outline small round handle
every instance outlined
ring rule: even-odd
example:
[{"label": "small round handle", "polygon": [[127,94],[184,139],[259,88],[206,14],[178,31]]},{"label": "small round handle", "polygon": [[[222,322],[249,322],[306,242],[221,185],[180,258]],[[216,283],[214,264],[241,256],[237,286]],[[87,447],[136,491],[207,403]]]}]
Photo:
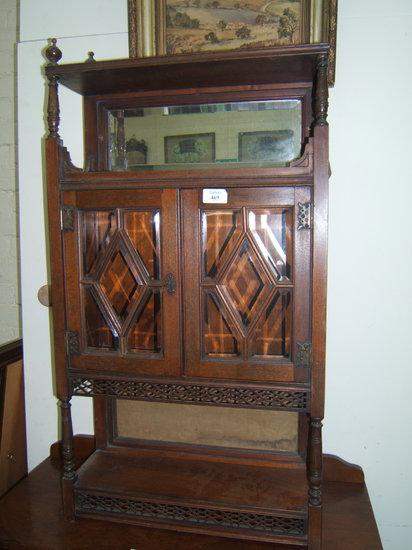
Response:
[{"label": "small round handle", "polygon": [[51,307],[52,303],[51,296],[51,291],[50,286],[46,284],[39,288],[37,296],[39,301],[43,306],[47,307]]}]

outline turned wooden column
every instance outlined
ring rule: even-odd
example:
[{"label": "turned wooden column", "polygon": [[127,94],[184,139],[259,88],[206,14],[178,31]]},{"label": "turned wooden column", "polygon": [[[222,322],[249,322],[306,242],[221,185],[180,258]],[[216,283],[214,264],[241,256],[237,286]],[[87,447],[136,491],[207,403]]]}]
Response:
[{"label": "turned wooden column", "polygon": [[328,112],[328,99],[329,95],[328,90],[328,58],[326,54],[319,55],[319,57],[316,80],[315,99],[314,112],[315,110],[315,126],[328,126],[327,118]]},{"label": "turned wooden column", "polygon": [[[64,337],[65,316],[62,308],[57,308],[53,313],[55,340],[55,360],[57,370],[65,373],[63,377],[59,378],[57,391],[61,413],[62,449],[62,461],[63,465],[62,480],[63,509],[65,517],[69,519],[74,519],[74,501],[73,484],[76,478],[73,448],[73,435],[70,399],[71,395],[66,372],[66,343]],[[48,76],[48,94],[47,113],[48,135],[46,141],[46,154],[48,161],[48,175],[49,228],[51,247],[51,262],[61,261],[62,255],[60,236],[60,219],[59,183],[58,178],[60,163],[61,140],[59,135],[60,113],[58,93],[58,87],[59,75]],[[56,65],[63,55],[56,45],[56,39],[52,39],[51,44],[45,52],[49,67]],[[53,303],[58,304],[64,303],[63,292],[63,280],[52,281],[52,289]]]},{"label": "turned wooden column", "polygon": [[321,487],[322,477],[322,418],[310,418],[310,441],[309,445],[310,449],[308,474],[309,478],[309,504],[312,506],[322,506],[322,491]]},{"label": "turned wooden column", "polygon": [[308,492],[309,512],[309,542],[308,546],[309,550],[321,550],[322,528],[322,418],[310,417],[309,442],[308,469],[308,480],[309,488]]},{"label": "turned wooden column", "polygon": [[[47,118],[49,134],[49,137],[59,138],[59,134],[60,112],[58,94],[58,84],[59,76],[52,76],[48,78],[49,82],[48,84],[49,88],[47,111]],[[48,65],[56,65],[62,56],[62,52],[56,45],[56,40],[54,37],[51,41],[51,45],[46,49],[45,53],[48,60]]]},{"label": "turned wooden column", "polygon": [[326,338],[327,242],[328,202],[329,169],[328,158],[328,58],[326,53],[319,55],[315,82],[314,113],[314,186],[313,193],[315,206],[314,211],[313,236],[313,277],[312,316],[313,320],[312,331],[311,388],[313,397],[309,414],[308,476],[309,526],[309,550],[321,550],[322,516],[322,421],[324,413],[325,358]]},{"label": "turned wooden column", "polygon": [[65,399],[60,399],[59,403],[61,411],[62,443],[62,457],[63,467],[62,482],[63,509],[66,519],[74,519],[74,501],[73,484],[76,479],[76,473],[74,460],[73,441],[73,434],[70,398]]}]

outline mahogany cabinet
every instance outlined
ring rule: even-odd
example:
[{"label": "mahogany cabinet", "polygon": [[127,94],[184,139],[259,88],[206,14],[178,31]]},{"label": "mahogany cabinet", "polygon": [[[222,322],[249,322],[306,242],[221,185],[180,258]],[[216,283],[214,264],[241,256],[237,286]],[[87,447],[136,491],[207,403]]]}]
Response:
[{"label": "mahogany cabinet", "polygon": [[[61,54],[54,41],[47,51],[49,91],[46,148],[56,375],[62,422],[63,452],[62,492],[66,518],[90,517],[233,537],[320,548],[322,503],[321,494],[322,460],[321,435],[324,393],[328,165],[327,86],[327,44],[271,49],[58,65]],[[74,167],[59,135],[58,84],[84,95],[85,169]],[[94,398],[96,450],[78,471],[74,465],[70,402],[73,395]]]}]

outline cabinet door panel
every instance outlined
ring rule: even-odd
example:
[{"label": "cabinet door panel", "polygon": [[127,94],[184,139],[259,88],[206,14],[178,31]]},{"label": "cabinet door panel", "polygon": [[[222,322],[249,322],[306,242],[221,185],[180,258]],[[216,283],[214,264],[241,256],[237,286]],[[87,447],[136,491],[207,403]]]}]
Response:
[{"label": "cabinet door panel", "polygon": [[295,364],[297,346],[309,339],[310,316],[310,229],[298,230],[297,204],[310,201],[310,190],[306,188],[228,189],[228,198],[226,204],[203,204],[201,191],[188,190],[182,191],[182,211],[184,242],[183,252],[184,276],[185,372],[190,376],[252,380],[308,381],[308,369]]},{"label": "cabinet door panel", "polygon": [[[74,229],[64,233],[67,296],[68,330],[79,334],[79,351],[71,356],[70,367],[149,375],[180,375],[180,338],[178,266],[177,227],[177,190],[142,191],[108,191],[67,192],[64,196],[64,205],[74,207]],[[165,283],[171,279],[176,282],[172,293]]]}]

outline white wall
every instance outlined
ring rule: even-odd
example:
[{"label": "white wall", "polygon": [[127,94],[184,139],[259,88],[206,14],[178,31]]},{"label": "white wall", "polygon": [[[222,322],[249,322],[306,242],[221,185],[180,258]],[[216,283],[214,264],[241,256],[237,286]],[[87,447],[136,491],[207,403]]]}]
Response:
[{"label": "white wall", "polygon": [[[81,61],[87,58],[87,52],[93,49],[97,60],[115,57],[128,57],[127,12],[125,2],[117,2],[123,9],[115,9],[113,2],[90,1],[86,3],[78,1],[69,4],[63,0],[34,2],[23,0],[21,4],[21,40],[18,46],[18,103],[19,115],[18,132],[20,203],[22,313],[25,367],[27,430],[29,469],[33,468],[49,454],[50,444],[58,439],[59,425],[51,364],[49,311],[37,301],[37,290],[48,281],[46,239],[43,151],[42,139],[45,135],[45,84],[40,67],[45,63],[42,52],[47,45],[46,39],[51,35],[57,37],[65,62]],[[82,121],[81,97],[61,87],[60,92],[61,122],[61,134],[75,164],[83,165]],[[74,398],[73,403],[74,433],[93,433],[91,399]],[[80,30],[84,33],[91,32],[90,36],[79,36],[79,20],[90,21]],[[99,22],[96,13],[100,15],[105,35],[98,34]],[[72,33],[73,37],[59,38]],[[120,26],[123,32],[116,32]]]},{"label": "white wall", "polygon": [[394,3],[370,0],[359,2],[346,0],[340,3],[338,26],[337,79],[330,98],[331,160],[329,267],[326,412],[325,419],[325,449],[362,466],[385,548],[393,550],[412,548],[412,516],[409,502],[412,485],[412,470],[410,465],[412,416],[408,388],[412,381],[411,359],[412,293],[409,277],[412,266],[412,251],[410,233],[410,208],[412,197],[412,183],[410,126],[412,122],[410,57],[412,50],[412,4],[407,0]]},{"label": "white wall", "polygon": [[[412,485],[409,461],[412,451],[410,428],[412,421],[410,409],[407,405],[411,380],[410,359],[412,352],[408,330],[412,323],[411,288],[408,271],[411,267],[410,225],[411,181],[408,142],[411,119],[409,55],[411,47],[412,8],[408,0],[400,0],[394,5],[382,0],[340,1],[336,88],[330,93],[331,161],[330,240],[326,416],[324,432],[325,452],[333,453],[363,466],[385,550],[408,550],[412,539],[409,495]],[[43,103],[44,86],[40,72],[41,52],[47,36],[67,37],[59,41],[66,62],[85,59],[88,50],[94,49],[97,58],[127,56],[126,1],[37,1],[21,0],[21,43],[19,47],[19,136],[21,207],[23,322],[25,348],[29,453],[31,468],[48,455],[48,445],[57,438],[57,417],[50,370],[48,311],[37,303],[36,292],[47,278],[43,206],[43,186],[41,160],[41,138],[44,134]],[[79,138],[81,111],[79,97],[61,90],[62,135],[76,163],[81,163],[81,142]],[[75,432],[91,432],[91,411],[87,400],[76,399],[74,403]]]},{"label": "white wall", "polygon": [[0,264],[0,344],[16,339],[20,336],[19,275],[17,217],[16,206],[18,202],[16,180],[16,144],[15,135],[16,113],[15,90],[16,75],[15,46],[18,31],[17,20],[17,5],[16,0],[3,0],[1,7],[0,30],[0,165],[0,254],[2,260]]}]

